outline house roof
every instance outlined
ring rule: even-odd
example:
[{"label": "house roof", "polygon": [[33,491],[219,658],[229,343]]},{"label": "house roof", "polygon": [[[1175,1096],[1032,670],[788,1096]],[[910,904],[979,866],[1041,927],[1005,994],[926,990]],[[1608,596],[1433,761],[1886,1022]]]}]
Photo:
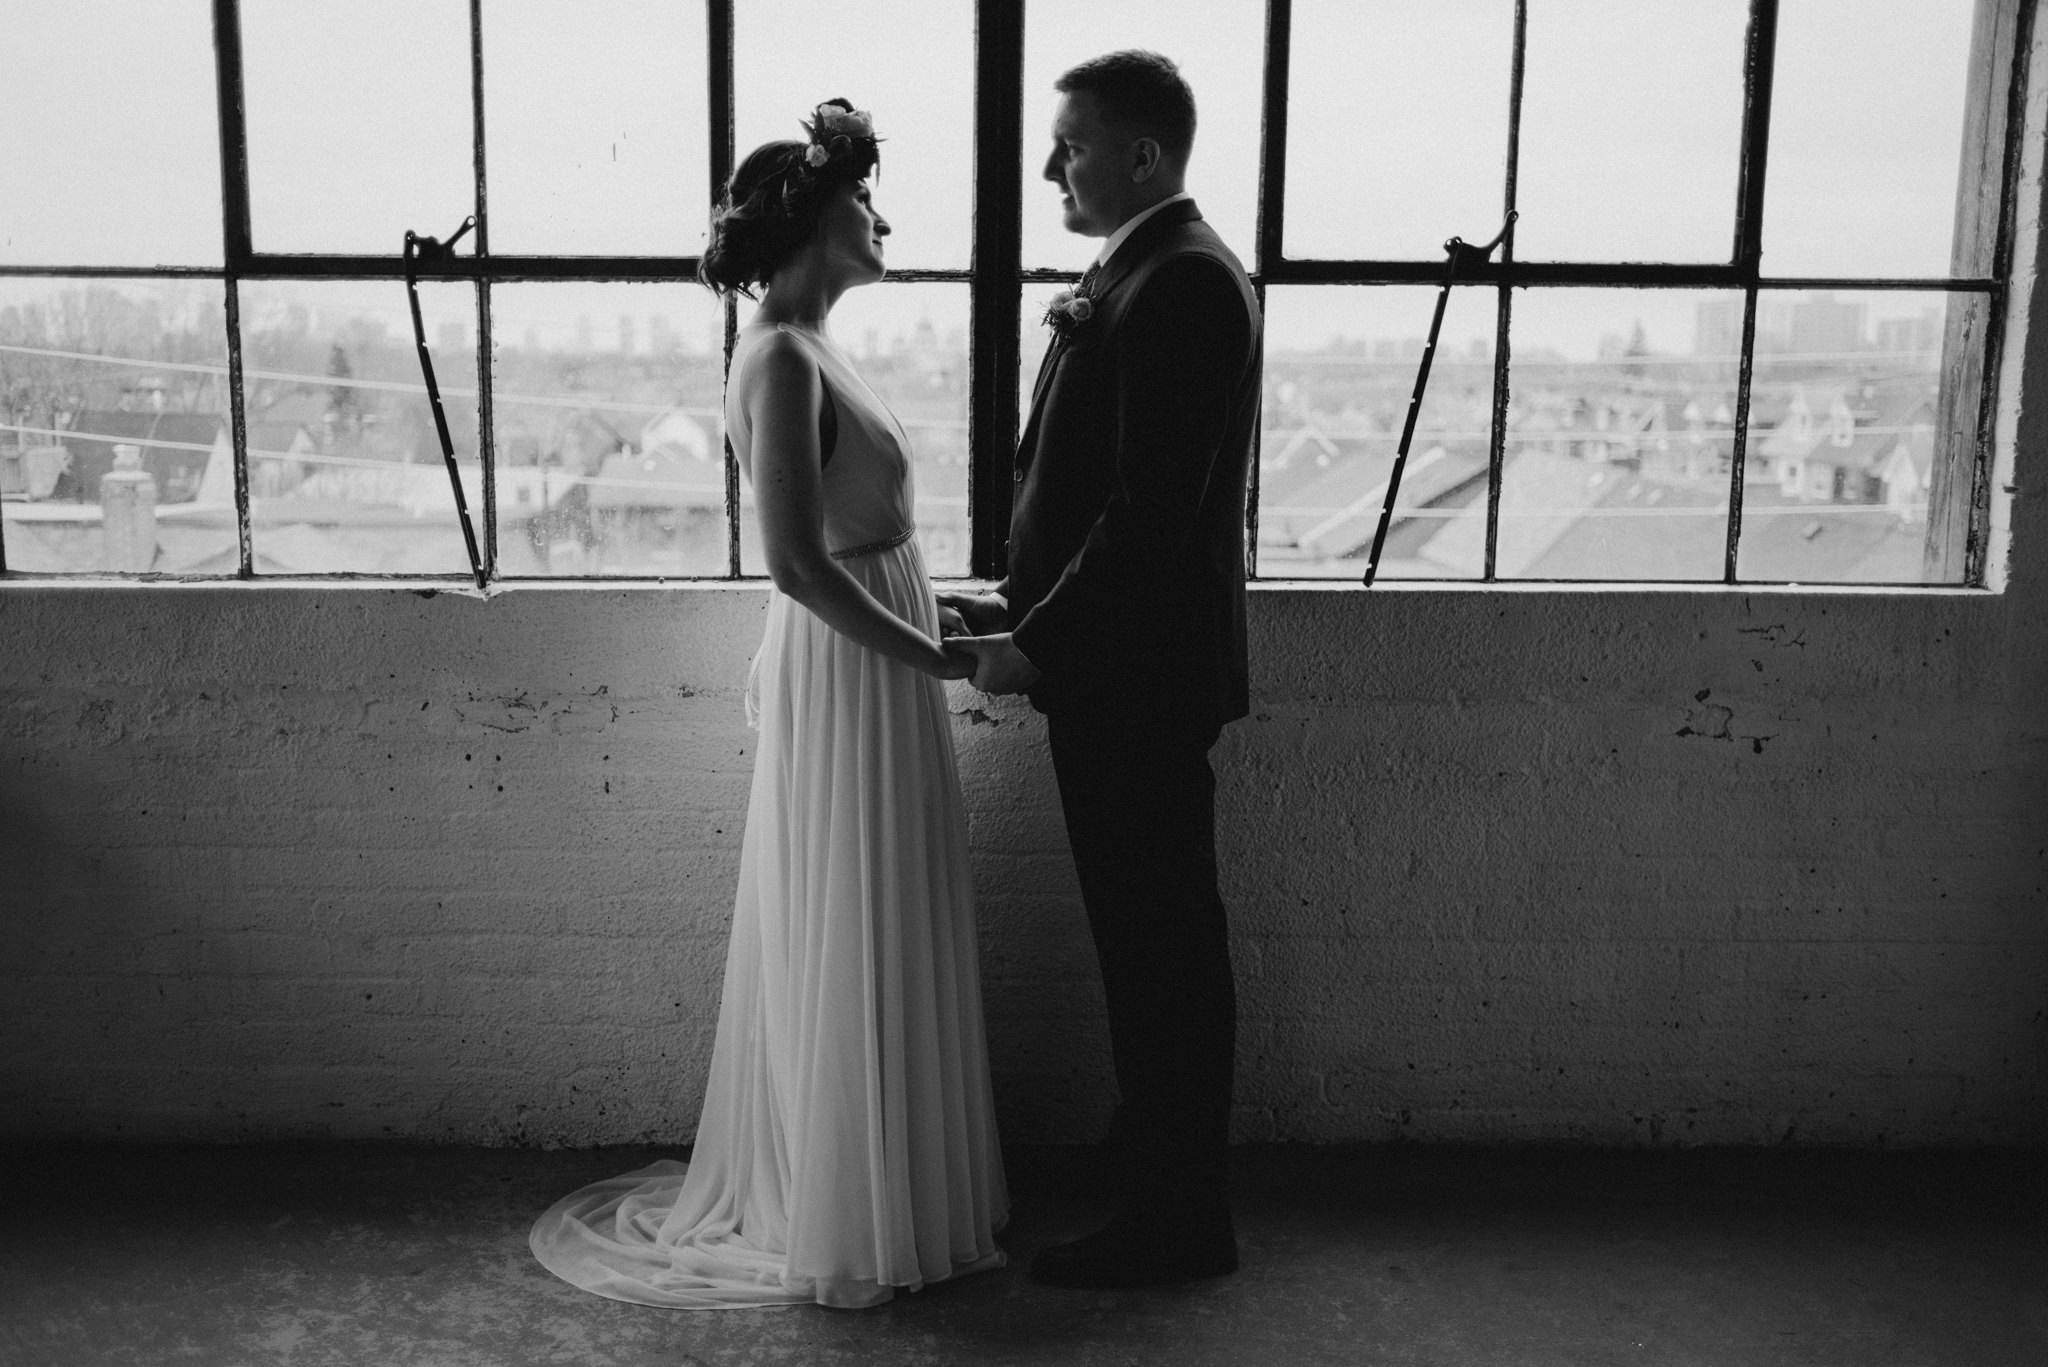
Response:
[{"label": "house roof", "polygon": [[1903,445],[1916,468],[1923,473],[1931,466],[1935,417],[1935,401],[1923,385],[1909,389],[1901,387],[1874,387],[1866,394],[1851,399],[1857,427],[1848,446],[1817,445],[1808,455],[1808,461],[1875,472],[1898,446]]},{"label": "house roof", "polygon": [[109,460],[114,443],[177,443],[210,448],[225,422],[221,415],[148,410],[89,410],[75,414],[69,430],[60,440],[76,453],[105,449]]},{"label": "house roof", "polygon": [[116,444],[137,444],[143,468],[157,478],[159,503],[189,501],[195,497],[211,451],[225,430],[221,415],[149,410],[89,410],[76,413],[66,434],[58,439],[70,454],[70,464],[54,496],[91,502],[99,497],[100,480],[114,468]]},{"label": "house roof", "polygon": [[1726,543],[1726,484],[1662,481],[1615,467],[1602,467],[1530,451],[1517,459],[1504,475],[1496,571],[1503,577],[1550,579],[1711,580],[1721,576]]},{"label": "house roof", "polygon": [[628,508],[723,510],[725,494],[724,470],[687,456],[673,447],[661,447],[634,454],[616,452],[605,457],[596,476],[587,477],[589,508]]},{"label": "house roof", "polygon": [[[1393,443],[1382,439],[1374,449],[1337,462],[1277,500],[1261,478],[1261,541],[1280,541],[1321,557],[1344,557],[1368,548],[1378,526],[1394,456]],[[1486,473],[1487,459],[1484,445],[1431,443],[1412,453],[1403,471],[1396,512],[1429,506]]]},{"label": "house roof", "polygon": [[1746,495],[1738,568],[1742,578],[1792,582],[1923,583],[1924,528],[1906,524],[1881,505],[1814,504],[1789,501],[1769,486],[1751,486]]},{"label": "house roof", "polygon": [[[1497,569],[1502,578],[1716,581],[1724,566],[1727,529],[1725,487],[1718,485],[1659,481],[1610,467],[1603,472],[1566,458],[1530,450],[1513,458],[1505,478]],[[1743,578],[1775,581],[1919,583],[1923,533],[1880,506],[1816,504],[1787,500],[1773,486],[1751,483],[1747,488],[1737,570]],[[1456,532],[1469,539],[1483,531],[1483,519],[1475,516],[1446,529],[1442,544],[1424,549],[1431,560],[1457,565]],[[1606,475],[1596,488],[1589,481],[1595,472]]]}]

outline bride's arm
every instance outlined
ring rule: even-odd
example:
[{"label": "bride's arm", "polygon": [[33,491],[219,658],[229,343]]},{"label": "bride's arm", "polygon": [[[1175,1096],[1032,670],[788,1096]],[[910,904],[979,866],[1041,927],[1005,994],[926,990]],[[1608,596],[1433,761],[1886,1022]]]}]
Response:
[{"label": "bride's arm", "polygon": [[751,391],[744,396],[753,432],[751,468],[767,566],[775,586],[837,631],[867,648],[941,678],[966,677],[973,667],[972,657],[949,656],[937,642],[884,607],[828,553],[823,526],[822,462],[818,431],[823,385],[816,365],[794,342],[780,335],[766,339],[750,364]]}]

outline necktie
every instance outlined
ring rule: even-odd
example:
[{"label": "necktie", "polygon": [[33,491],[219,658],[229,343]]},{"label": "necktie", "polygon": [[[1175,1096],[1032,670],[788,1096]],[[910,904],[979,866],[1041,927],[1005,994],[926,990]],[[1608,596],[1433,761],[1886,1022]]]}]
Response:
[{"label": "necktie", "polygon": [[1076,289],[1076,295],[1086,296],[1090,295],[1091,287],[1100,269],[1100,262],[1091,264],[1084,272]]}]

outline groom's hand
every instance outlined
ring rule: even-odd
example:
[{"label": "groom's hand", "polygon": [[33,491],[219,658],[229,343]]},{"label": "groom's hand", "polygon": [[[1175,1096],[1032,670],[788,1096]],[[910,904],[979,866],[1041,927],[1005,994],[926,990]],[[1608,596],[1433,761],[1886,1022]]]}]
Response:
[{"label": "groom's hand", "polygon": [[978,662],[972,678],[973,686],[986,693],[1000,695],[1020,693],[1034,685],[1042,676],[1041,671],[1015,646],[1009,632],[969,638],[955,638],[948,642],[949,647],[965,646],[974,652]]},{"label": "groom's hand", "polygon": [[941,607],[953,609],[964,621],[969,632],[977,636],[985,636],[1002,631],[1007,626],[1008,612],[1006,600],[1000,594],[977,594],[948,591],[936,593],[936,599]]}]

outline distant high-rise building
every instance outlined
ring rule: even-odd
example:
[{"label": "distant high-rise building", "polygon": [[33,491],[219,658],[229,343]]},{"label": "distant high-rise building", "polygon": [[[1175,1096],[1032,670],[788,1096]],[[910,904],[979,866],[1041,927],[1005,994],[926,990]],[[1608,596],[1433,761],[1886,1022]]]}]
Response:
[{"label": "distant high-rise building", "polygon": [[1855,301],[1837,300],[1831,293],[1823,291],[1795,303],[1792,310],[1791,349],[1797,355],[1829,355],[1859,351],[1864,348],[1865,304]]},{"label": "distant high-rise building", "polygon": [[1717,296],[1699,301],[1696,305],[1693,350],[1695,356],[1711,358],[1734,358],[1738,354],[1741,335],[1743,302],[1740,298]]},{"label": "distant high-rise building", "polygon": [[1937,360],[1941,344],[1942,318],[1939,308],[1924,309],[1917,317],[1881,319],[1875,323],[1875,347],[1880,353],[1909,356],[1930,364]]},{"label": "distant high-rise building", "polygon": [[1791,349],[1793,300],[1782,293],[1758,296],[1755,335],[1755,347],[1759,354],[1778,354]]}]

